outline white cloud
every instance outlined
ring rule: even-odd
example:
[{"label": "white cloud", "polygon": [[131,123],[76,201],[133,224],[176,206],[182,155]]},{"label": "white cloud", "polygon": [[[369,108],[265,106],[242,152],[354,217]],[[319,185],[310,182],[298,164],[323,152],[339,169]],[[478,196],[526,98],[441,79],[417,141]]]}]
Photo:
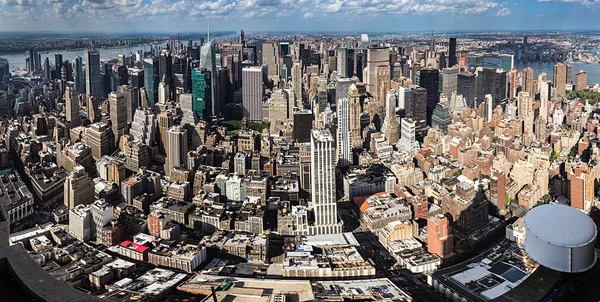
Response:
[{"label": "white cloud", "polygon": [[496,16],[500,16],[502,17],[509,16],[513,13],[512,12],[509,8],[502,8],[496,12]]},{"label": "white cloud", "polygon": [[0,4],[6,5],[9,6],[26,7],[33,6],[37,6],[38,4],[36,0],[0,0]]}]

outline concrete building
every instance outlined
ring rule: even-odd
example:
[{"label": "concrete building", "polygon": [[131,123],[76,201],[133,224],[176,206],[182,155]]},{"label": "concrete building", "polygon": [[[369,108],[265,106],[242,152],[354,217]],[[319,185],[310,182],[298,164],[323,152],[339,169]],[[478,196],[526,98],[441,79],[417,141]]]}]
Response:
[{"label": "concrete building", "polygon": [[267,66],[252,66],[242,69],[242,94],[243,116],[252,121],[262,121],[263,119],[264,86],[265,78],[267,75]]},{"label": "concrete building", "polygon": [[187,130],[179,126],[174,126],[168,130],[167,153],[166,163],[165,168],[165,174],[170,176],[173,168],[183,168],[187,167],[187,154],[188,150],[187,145]]},{"label": "concrete building", "polygon": [[526,67],[528,68],[523,69],[521,73],[522,89],[523,92],[527,92],[530,95],[535,95],[534,76],[534,72],[532,68],[530,67]]},{"label": "concrete building", "polygon": [[86,241],[92,239],[91,228],[92,222],[89,205],[80,204],[75,207],[70,209],[69,216],[69,231],[72,236],[81,241]]},{"label": "concrete building", "polygon": [[439,214],[428,218],[427,225],[427,234],[428,252],[436,255],[443,259],[451,255],[454,251],[454,238],[451,232],[449,221],[444,215]]},{"label": "concrete building", "polygon": [[156,117],[150,109],[136,109],[131,126],[130,133],[136,141],[138,140],[148,146],[153,146],[156,136]]},{"label": "concrete building", "polygon": [[555,97],[559,97],[566,98],[566,93],[567,75],[566,66],[562,63],[560,62],[554,66],[553,79],[553,81],[555,89]]},{"label": "concrete building", "polygon": [[99,123],[94,123],[85,129],[84,137],[83,138],[83,142],[91,148],[92,157],[96,160],[100,159],[103,156],[112,154],[113,148],[115,145],[115,137],[113,132],[110,126],[102,122],[97,122]]},{"label": "concrete building", "polygon": [[85,90],[87,95],[95,98],[98,100],[102,100],[102,80],[100,72],[100,53],[96,50],[87,50],[85,53],[85,66],[86,64],[85,73],[85,80],[86,85]]},{"label": "concrete building", "polygon": [[77,127],[81,125],[81,116],[79,104],[79,93],[76,88],[73,84],[69,83],[65,89],[65,96],[66,118],[69,122],[72,127]]},{"label": "concrete building", "polygon": [[338,222],[336,196],[333,192],[336,192],[335,177],[335,152],[334,139],[328,130],[312,130],[311,141],[311,159],[312,167],[311,171],[312,199],[315,215],[315,223],[311,230],[312,234],[329,234],[341,232],[342,223]]},{"label": "concrete building", "polygon": [[76,166],[74,170],[66,179],[64,185],[64,204],[69,209],[75,208],[78,205],[90,205],[94,200],[94,189],[92,181],[88,174],[82,166]]},{"label": "concrete building", "polygon": [[577,72],[576,77],[575,90],[583,90],[587,88],[587,73],[583,70],[579,70],[581,71]]},{"label": "concrete building", "polygon": [[352,165],[352,138],[353,134],[350,129],[350,108],[349,101],[346,97],[338,99],[337,104],[337,115],[338,119],[337,126],[337,144],[336,161],[337,165],[343,167],[347,166]]},{"label": "concrete building", "polygon": [[118,143],[121,136],[127,132],[127,100],[124,93],[116,92],[111,92],[109,95],[110,111],[110,115],[112,126],[113,131],[115,139],[115,143]]}]

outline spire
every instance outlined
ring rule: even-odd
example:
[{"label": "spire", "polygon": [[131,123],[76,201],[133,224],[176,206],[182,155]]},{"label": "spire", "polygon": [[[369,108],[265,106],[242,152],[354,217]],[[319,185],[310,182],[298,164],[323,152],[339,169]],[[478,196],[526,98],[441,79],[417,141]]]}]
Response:
[{"label": "spire", "polygon": [[177,50],[179,50],[180,42],[180,38],[179,23],[177,27],[178,28],[177,37]]},{"label": "spire", "polygon": [[208,20],[207,38],[207,42],[210,41],[210,17]]}]

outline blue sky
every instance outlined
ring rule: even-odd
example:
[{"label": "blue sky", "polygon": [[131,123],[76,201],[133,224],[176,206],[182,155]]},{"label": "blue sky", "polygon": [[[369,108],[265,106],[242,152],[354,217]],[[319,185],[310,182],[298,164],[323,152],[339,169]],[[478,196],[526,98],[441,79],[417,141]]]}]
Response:
[{"label": "blue sky", "polygon": [[600,0],[519,0],[515,1],[491,0],[213,0],[209,1],[187,0],[0,0],[0,31],[33,31],[124,32],[175,32],[179,23],[182,32],[203,32],[210,17],[213,30],[282,31],[306,30],[311,31],[395,31],[434,30],[441,31],[464,30],[538,30],[555,29],[560,30],[579,29],[600,30]]}]

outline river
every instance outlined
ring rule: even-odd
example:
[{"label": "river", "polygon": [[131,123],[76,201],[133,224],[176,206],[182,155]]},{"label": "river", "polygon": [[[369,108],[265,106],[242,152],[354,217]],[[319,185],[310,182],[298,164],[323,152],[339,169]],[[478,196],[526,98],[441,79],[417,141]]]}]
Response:
[{"label": "river", "polygon": [[[130,53],[134,54],[139,50],[146,51],[150,51],[151,47],[148,43],[147,45],[143,45],[132,47],[128,47],[104,49],[98,49],[101,61],[106,61],[117,58],[120,55],[129,55]],[[14,66],[25,70],[26,64],[26,58],[28,58],[27,52],[22,54],[0,54],[0,57],[8,59],[10,70],[12,70]],[[76,51],[62,51],[58,52],[63,56],[63,60],[68,60],[73,63],[75,59],[78,56],[85,58],[85,50],[78,50]],[[55,56],[55,52],[48,53],[41,53],[41,62],[43,66],[46,57],[49,58],[50,64],[54,66]],[[236,34],[232,34],[228,35],[218,36],[213,39],[219,41],[236,37]],[[193,41],[193,43],[201,43],[198,39],[197,41]],[[187,42],[183,41],[185,45]]]},{"label": "river", "polygon": [[[590,63],[576,62],[574,63],[570,63],[573,71],[573,75],[572,79],[574,85],[576,80],[575,74],[581,70],[587,71],[587,78],[588,84],[600,84],[600,63]],[[543,63],[545,62],[528,62],[526,63],[519,61],[515,62],[515,66],[519,72],[524,68],[531,67],[534,71],[534,79],[538,80],[537,79],[538,74],[544,71],[547,75],[547,80],[552,81],[553,77],[553,72],[555,63],[551,62]]]}]

